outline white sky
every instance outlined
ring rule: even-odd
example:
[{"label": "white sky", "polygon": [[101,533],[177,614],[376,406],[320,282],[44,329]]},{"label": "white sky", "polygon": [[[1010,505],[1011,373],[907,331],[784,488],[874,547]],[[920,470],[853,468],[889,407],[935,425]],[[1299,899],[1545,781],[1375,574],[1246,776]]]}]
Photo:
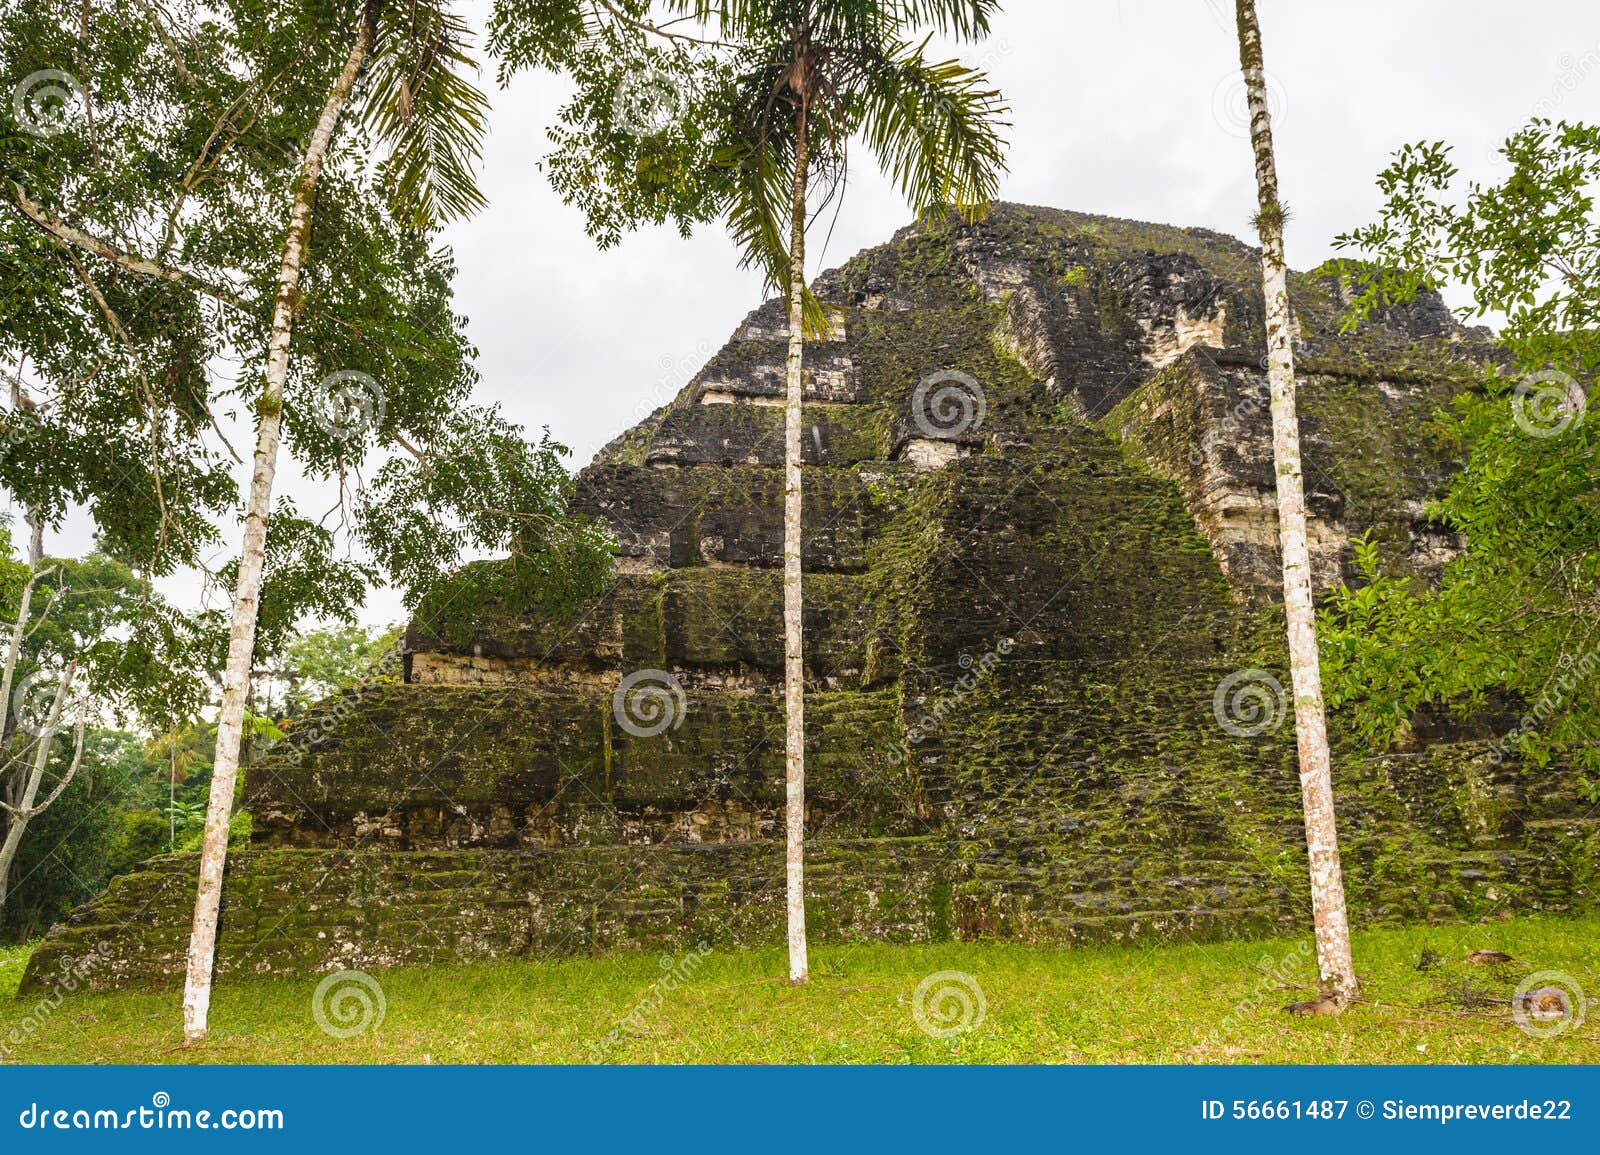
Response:
[{"label": "white sky", "polygon": [[[468,315],[483,378],[479,393],[535,433],[543,425],[574,449],[573,466],[678,391],[762,296],[759,279],[737,268],[737,252],[715,225],[684,241],[671,229],[635,234],[604,254],[588,241],[580,214],[562,205],[537,167],[566,86],[556,78],[523,75],[496,93],[483,180],[490,207],[448,233],[459,263],[458,311]],[[1600,121],[1600,8],[1591,0],[1524,0],[1514,6],[1489,0],[1258,0],[1268,70],[1278,97],[1274,125],[1283,197],[1292,211],[1287,240],[1291,265],[1305,269],[1330,256],[1333,235],[1372,220],[1379,200],[1373,179],[1394,149],[1412,139],[1444,139],[1467,178],[1490,178],[1500,170],[1494,145],[1533,115]],[[1232,0],[1109,0],[1099,3],[1009,0],[989,40],[962,53],[986,67],[1011,105],[1010,171],[1001,188],[1002,199],[1224,231],[1246,238],[1256,196],[1240,96]],[[825,253],[821,228],[812,239],[812,274],[886,238],[910,219],[909,210],[857,149],[852,182]],[[279,476],[305,514],[331,505],[331,488],[298,479],[291,466]],[[377,590],[366,615],[375,624],[402,618],[398,595]],[[85,529],[76,523],[50,544],[59,553],[88,547]],[[490,0],[462,0],[461,8],[481,30]],[[196,582],[168,591],[190,602]]]}]

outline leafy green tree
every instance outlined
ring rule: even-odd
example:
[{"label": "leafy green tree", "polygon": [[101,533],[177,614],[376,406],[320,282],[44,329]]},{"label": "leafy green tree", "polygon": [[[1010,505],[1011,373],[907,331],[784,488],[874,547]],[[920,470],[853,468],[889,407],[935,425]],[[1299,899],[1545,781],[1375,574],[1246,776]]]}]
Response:
[{"label": "leafy green tree", "polygon": [[[212,760],[215,750],[215,726],[188,722],[162,730],[147,742],[144,750],[155,813],[159,820],[162,834],[161,850],[168,852],[178,849],[203,830],[207,802],[210,790]],[[140,860],[134,857],[129,866]]]},{"label": "leafy green tree", "polygon": [[1386,200],[1377,222],[1338,238],[1340,246],[1363,255],[1346,270],[1366,278],[1350,324],[1380,306],[1408,300],[1422,287],[1468,286],[1472,300],[1459,311],[1465,319],[1502,318],[1498,341],[1506,359],[1436,419],[1440,433],[1459,444],[1467,462],[1430,514],[1460,532],[1468,546],[1431,590],[1406,572],[1383,572],[1376,549],[1357,552],[1364,583],[1336,594],[1325,644],[1333,703],[1344,706],[1366,738],[1380,744],[1405,737],[1418,710],[1430,706],[1467,714],[1511,701],[1522,716],[1493,749],[1497,761],[1513,756],[1534,767],[1560,756],[1583,769],[1600,799],[1600,744],[1593,729],[1600,703],[1600,478],[1593,392],[1600,361],[1600,225],[1592,193],[1600,179],[1600,127],[1537,119],[1510,137],[1501,150],[1510,170],[1499,182],[1462,184],[1445,143],[1407,145],[1378,179]]},{"label": "leafy green tree", "polygon": [[[4,910],[14,876],[33,876],[41,867],[28,864],[48,835],[36,824],[60,808],[81,810],[79,795],[109,775],[102,730],[88,743],[90,716],[144,723],[195,713],[207,698],[199,663],[206,653],[205,630],[173,611],[126,565],[97,554],[83,559],[44,558],[40,552],[42,535],[33,534],[26,566],[8,559],[1,608],[10,620],[0,695],[0,808],[5,833],[0,842],[0,911]],[[62,840],[63,852],[82,856],[77,837]],[[88,816],[65,829],[90,831]],[[74,736],[67,748],[56,742],[65,730]],[[77,870],[86,881],[101,877],[95,871]]]},{"label": "leafy green tree", "polygon": [[[168,818],[156,806],[136,805],[120,812],[120,825],[114,832],[107,856],[106,880],[128,872],[152,857],[168,852],[173,848],[172,828]],[[203,805],[197,812],[199,819],[203,820]]]},{"label": "leafy green tree", "polygon": [[[318,114],[298,165],[275,291],[263,386],[257,404],[257,441],[246,513],[244,540],[237,569],[216,754],[185,987],[185,1039],[192,1041],[206,1036],[221,891],[266,564],[268,522],[302,274],[311,244],[319,183],[336,133],[348,111],[358,112],[390,153],[380,169],[393,203],[423,228],[446,215],[462,215],[482,203],[469,169],[485,127],[486,100],[456,69],[469,62],[462,47],[466,30],[458,18],[437,0],[364,0],[338,38],[348,51]],[[342,396],[325,414],[336,429],[351,409]],[[366,70],[367,89],[354,110],[349,105]],[[352,399],[356,409],[376,403],[370,394]]]},{"label": "leafy green tree", "polygon": [[[583,210],[588,232],[602,249],[617,245],[625,232],[644,224],[672,224],[686,237],[696,225],[717,220],[725,195],[725,176],[714,162],[722,140],[715,110],[699,97],[718,90],[730,76],[726,54],[731,47],[682,26],[678,20],[655,17],[652,0],[495,0],[489,25],[491,48],[499,59],[502,84],[520,72],[545,69],[570,75],[574,92],[548,133],[554,149],[542,164],[555,191]],[[669,17],[686,6],[675,2],[664,9]]]},{"label": "leafy green tree", "polygon": [[[24,941],[38,935],[77,906],[98,894],[110,879],[136,862],[167,849],[167,823],[149,805],[147,768],[137,735],[116,729],[92,729],[86,733],[80,769],[60,797],[32,823],[16,859],[6,906],[0,910],[0,937]],[[69,752],[59,744],[52,754],[49,777],[56,781],[64,773]]]},{"label": "leafy green tree", "polygon": [[[49,525],[69,507],[86,507],[96,520],[101,550],[157,574],[203,565],[238,497],[214,410],[221,400],[255,400],[255,373],[264,371],[284,220],[299,156],[283,142],[304,137],[337,67],[338,6],[274,3],[222,6],[217,19],[125,0],[87,12],[73,0],[23,0],[0,15],[0,52],[10,76],[47,64],[68,65],[80,73],[58,82],[73,95],[47,124],[25,85],[0,110],[0,132],[15,146],[0,159],[0,265],[12,290],[0,303],[0,351],[14,376],[12,406],[0,416],[0,483]],[[432,449],[427,436],[461,403],[472,384],[471,351],[449,302],[454,265],[428,233],[394,219],[367,158],[375,131],[350,122],[316,191],[318,227],[328,241],[303,268],[294,318],[301,345],[289,368],[286,441],[311,475],[346,482],[369,449],[402,443]],[[280,507],[267,546],[257,656],[268,655],[299,616],[350,614],[375,571],[334,561],[331,533]],[[386,163],[396,186],[415,187],[422,146],[399,137]],[[423,203],[457,202],[460,192],[418,190]],[[434,102],[412,101],[417,132]],[[217,576],[232,588],[237,564]]]},{"label": "leafy green tree", "polygon": [[362,540],[379,566],[405,589],[407,606],[419,608],[465,555],[510,549],[511,563],[504,572],[522,604],[536,604],[556,618],[572,612],[603,586],[611,571],[615,543],[601,524],[568,511],[574,484],[562,461],[571,451],[545,434],[534,443],[491,408],[469,407],[443,417],[420,449],[383,464],[361,495],[358,508],[363,527]]},{"label": "leafy green tree", "polygon": [[398,681],[398,670],[385,667],[386,659],[398,652],[403,632],[401,626],[372,631],[356,624],[305,630],[285,646],[282,668],[277,675],[289,684],[286,696],[290,715],[297,714],[316,701],[369,678],[386,681]]},{"label": "leafy green tree", "polygon": [[[242,365],[226,392],[249,401],[259,433],[240,562],[224,575],[235,589],[214,780],[213,839],[206,854],[187,1017],[191,1037],[203,1032],[215,903],[253,663],[303,613],[348,611],[357,582],[375,575],[332,565],[331,535],[283,510],[267,531],[271,484],[281,437],[314,477],[337,479],[341,492],[371,450],[395,447],[431,463],[464,441],[448,418],[462,410],[475,378],[460,319],[449,306],[454,264],[436,245],[429,223],[477,207],[471,176],[486,105],[466,74],[465,27],[442,2],[247,0],[175,8],[118,0],[90,10],[72,0],[20,0],[0,14],[0,38],[8,75],[70,68],[69,118],[42,126],[38,107],[4,122],[6,195],[7,262],[39,278],[39,301],[69,300],[76,328],[50,327],[48,306],[25,312],[5,334],[35,363],[49,365],[45,385],[68,402],[52,411],[69,424],[98,394],[134,396],[151,440],[168,445],[175,413],[195,411],[192,429],[212,429],[208,368],[228,356]],[[185,543],[184,565],[201,555],[163,494],[160,473],[134,487],[160,513],[147,537]],[[125,377],[159,379],[167,388],[129,389],[85,358],[107,332],[126,355]],[[402,552],[422,545],[391,535],[381,539],[402,580],[419,574]],[[95,504],[115,485],[107,469],[82,482]],[[122,308],[106,285],[129,286],[129,303]],[[510,540],[517,518],[503,517],[499,537]],[[209,460],[184,445],[176,460]],[[481,503],[506,512],[508,500]]]},{"label": "leafy green tree", "polygon": [[[0,13],[0,61],[8,78],[22,78],[1,109],[0,258],[12,288],[0,317],[0,344],[29,386],[15,403],[3,463],[6,487],[51,524],[67,504],[84,504],[94,513],[104,551],[157,572],[195,563],[218,538],[211,521],[231,508],[235,491],[224,458],[201,442],[215,422],[207,366],[233,343],[250,344],[260,325],[245,271],[263,264],[264,195],[279,177],[284,129],[298,114],[283,37],[264,37],[265,51],[251,55],[249,31],[188,13],[180,29],[151,4],[118,0],[88,7],[70,0],[20,0]],[[254,6],[265,24],[285,15],[283,4]],[[238,78],[240,72],[276,80],[252,85]]]}]

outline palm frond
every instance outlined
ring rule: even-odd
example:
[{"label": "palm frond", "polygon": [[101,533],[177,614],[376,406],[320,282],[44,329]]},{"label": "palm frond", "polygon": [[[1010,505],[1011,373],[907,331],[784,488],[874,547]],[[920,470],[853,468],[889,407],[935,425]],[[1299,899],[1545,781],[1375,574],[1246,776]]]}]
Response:
[{"label": "palm frond", "polygon": [[[790,264],[788,242],[797,121],[804,102],[811,183],[832,192],[843,185],[850,139],[859,133],[916,210],[925,215],[953,207],[973,219],[995,198],[1005,166],[1002,130],[1005,105],[983,72],[955,61],[929,62],[924,54],[935,32],[970,38],[986,33],[995,0],[669,0],[668,8],[700,22],[739,48],[729,70],[737,78],[725,94],[724,142],[715,160],[727,177],[725,215],[746,264],[761,268],[774,289],[786,290]],[[815,333],[827,329],[822,307],[807,293],[807,328]],[[905,28],[933,29],[919,44],[905,39]],[[793,77],[806,76],[802,94]]]},{"label": "palm frond", "polygon": [[999,10],[999,0],[669,0],[666,9],[706,26],[727,40],[742,42],[777,31],[789,32],[805,26],[817,43],[869,42],[901,28],[920,27],[964,41],[977,40],[988,34],[992,16]]},{"label": "palm frond", "polygon": [[488,99],[466,74],[477,70],[469,51],[470,33],[465,21],[446,7],[443,0],[414,0],[408,3],[385,4],[380,15],[362,121],[378,145],[389,150],[383,168],[393,211],[419,228],[470,215],[486,203],[475,176],[487,127]]},{"label": "palm frond", "polygon": [[1005,165],[1002,115],[1007,111],[999,92],[990,87],[984,73],[953,60],[931,63],[923,59],[923,44],[889,43],[879,50],[868,49],[840,62],[847,79],[841,87],[852,107],[850,120],[914,208],[924,214],[952,207],[970,217],[979,213],[994,199]]},{"label": "palm frond", "polygon": [[[730,235],[741,250],[741,266],[760,269],[770,290],[783,295],[789,291],[792,255],[789,248],[795,156],[795,120],[786,114],[783,102],[772,100],[773,70],[759,68],[738,77],[733,91],[726,96],[730,128],[714,160],[722,176],[723,213]],[[809,338],[822,338],[831,331],[831,321],[822,305],[807,286],[802,297],[803,328]]]},{"label": "palm frond", "polygon": [[876,8],[875,17],[882,21],[877,27],[900,28],[922,28],[963,41],[977,40],[989,34],[991,17],[1000,9],[997,0],[869,0],[835,0],[818,6],[825,11],[831,8]]},{"label": "palm frond", "polygon": [[792,118],[771,115],[762,89],[771,90],[771,80],[759,70],[739,77],[729,103],[731,127],[715,159],[725,178],[726,212],[729,233],[741,251],[741,265],[760,269],[773,289],[787,289],[791,257],[788,250],[789,216],[795,153],[795,127]]}]

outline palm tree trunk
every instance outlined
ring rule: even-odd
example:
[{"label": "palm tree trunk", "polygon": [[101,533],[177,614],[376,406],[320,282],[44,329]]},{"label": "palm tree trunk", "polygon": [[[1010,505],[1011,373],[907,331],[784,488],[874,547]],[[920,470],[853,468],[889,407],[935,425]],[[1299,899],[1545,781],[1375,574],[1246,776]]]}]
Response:
[{"label": "palm tree trunk", "polygon": [[1247,91],[1259,198],[1258,228],[1261,241],[1273,438],[1287,631],[1315,933],[1321,988],[1343,1005],[1357,996],[1358,985],[1353,967],[1337,833],[1331,769],[1317,647],[1298,426],[1283,230],[1284,213],[1279,196],[1265,85],[1261,35],[1253,0],[1236,0],[1241,64]]},{"label": "palm tree trunk", "polygon": [[279,274],[264,386],[258,406],[259,426],[239,570],[237,577],[215,757],[200,862],[197,898],[188,955],[183,1009],[185,1042],[201,1040],[206,1035],[222,884],[237,778],[247,691],[249,687],[259,598],[263,579],[266,534],[276,463],[294,310],[302,266],[309,246],[315,190],[332,136],[372,46],[373,26],[370,6],[345,64],[328,97],[309,142],[298,178]]},{"label": "palm tree trunk", "polygon": [[803,100],[798,117],[791,222],[791,254],[789,296],[789,341],[786,364],[783,612],[785,639],[786,878],[788,952],[791,984],[806,983],[808,976],[804,894],[804,690],[803,613],[801,547],[802,509],[803,339],[804,253],[808,156],[806,113]]}]

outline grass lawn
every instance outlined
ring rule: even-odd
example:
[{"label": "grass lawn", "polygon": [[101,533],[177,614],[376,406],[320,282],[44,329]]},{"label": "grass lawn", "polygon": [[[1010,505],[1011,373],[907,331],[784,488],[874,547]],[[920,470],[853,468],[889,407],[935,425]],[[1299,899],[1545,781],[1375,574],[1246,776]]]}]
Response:
[{"label": "grass lawn", "polygon": [[[69,995],[56,1007],[12,999],[28,951],[0,949],[0,1052],[12,1062],[236,1063],[691,1062],[1041,1063],[1600,1062],[1600,917],[1563,919],[1551,917],[1481,925],[1434,926],[1360,932],[1354,944],[1365,1000],[1340,1017],[1294,1018],[1281,1008],[1310,994],[1315,972],[1309,945],[1284,940],[1071,950],[1000,943],[834,946],[813,951],[811,984],[791,989],[779,950],[680,957],[666,965],[655,955],[442,965],[373,972],[385,1004],[381,1023],[349,1038],[334,1037],[319,1027],[313,1004],[319,978],[223,978],[215,992],[212,1039],[191,1049],[181,1046],[178,991]],[[1509,1020],[1508,999],[1519,980],[1541,969],[1565,972],[1590,994],[1589,1021],[1553,1038],[1532,1038]],[[916,992],[925,976],[960,971],[980,989],[984,1014],[966,1031],[940,1039],[919,1027]],[[977,1018],[978,995],[951,978],[921,1017],[931,1028]],[[336,1028],[361,1009],[355,996],[331,999],[323,1018]],[[1516,961],[1498,966],[1468,966],[1464,955],[1486,947],[1510,953]],[[1424,950],[1438,957],[1438,965],[1418,971]]]}]

